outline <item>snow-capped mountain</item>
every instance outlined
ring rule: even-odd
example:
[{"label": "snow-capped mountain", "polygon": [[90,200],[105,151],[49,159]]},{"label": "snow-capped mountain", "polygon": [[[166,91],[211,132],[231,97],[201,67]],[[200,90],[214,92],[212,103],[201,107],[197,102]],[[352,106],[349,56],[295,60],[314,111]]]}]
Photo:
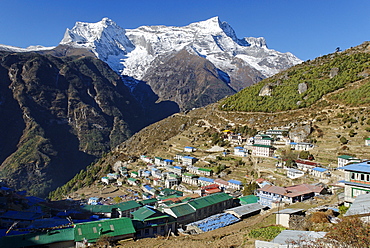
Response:
[{"label": "snow-capped mountain", "polygon": [[92,49],[96,56],[110,65],[112,69],[124,75],[130,76],[140,80],[144,77],[152,62],[160,56],[179,51],[185,48],[197,55],[205,58],[230,77],[231,83],[237,76],[241,66],[251,67],[261,73],[263,77],[268,77],[282,70],[302,62],[302,61],[290,53],[282,53],[268,48],[263,37],[258,38],[250,37],[239,39],[232,28],[228,23],[220,21],[218,16],[204,21],[196,22],[183,27],[165,26],[144,26],[134,29],[123,29],[111,20],[104,17],[100,22],[92,23],[77,22],[71,30],[67,29],[61,44],[77,46]]}]

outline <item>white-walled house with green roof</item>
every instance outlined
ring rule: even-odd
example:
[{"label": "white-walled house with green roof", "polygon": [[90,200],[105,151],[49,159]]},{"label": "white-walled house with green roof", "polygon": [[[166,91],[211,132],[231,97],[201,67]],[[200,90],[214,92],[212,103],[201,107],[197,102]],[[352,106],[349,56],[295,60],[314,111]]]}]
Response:
[{"label": "white-walled house with green roof", "polygon": [[198,180],[199,176],[197,175],[196,175],[189,173],[183,173],[182,176],[182,182],[190,185],[198,185]]},{"label": "white-walled house with green roof", "polygon": [[357,163],[361,162],[361,159],[347,155],[341,155],[337,157],[338,161],[338,167],[342,167],[348,164],[353,163]]},{"label": "white-walled house with green roof", "polygon": [[266,157],[273,157],[275,149],[273,146],[267,145],[257,144],[253,144],[251,148],[252,150],[252,154],[253,156]]}]

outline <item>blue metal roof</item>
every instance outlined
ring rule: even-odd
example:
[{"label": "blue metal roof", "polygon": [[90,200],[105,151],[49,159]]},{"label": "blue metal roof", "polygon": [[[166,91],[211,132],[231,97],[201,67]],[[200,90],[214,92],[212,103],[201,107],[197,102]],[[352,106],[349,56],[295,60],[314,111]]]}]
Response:
[{"label": "blue metal roof", "polygon": [[173,162],[173,160],[167,159],[163,160],[166,162]]},{"label": "blue metal roof", "polygon": [[192,159],[196,159],[194,157],[188,156],[183,156],[183,158]]},{"label": "blue metal roof", "polygon": [[204,177],[200,177],[199,176],[198,181],[200,180],[213,183],[214,181],[214,179]]},{"label": "blue metal roof", "polygon": [[316,167],[311,170],[313,170],[321,172],[323,172],[327,171],[327,169],[319,167]]},{"label": "blue metal roof", "polygon": [[179,169],[183,169],[182,168],[178,166],[174,166],[173,168]]},{"label": "blue metal roof", "polygon": [[241,183],[240,181],[231,179],[231,180],[228,181],[228,182],[233,184],[242,185],[242,181]]},{"label": "blue metal roof", "polygon": [[194,149],[194,147],[187,146],[184,148]]},{"label": "blue metal roof", "polygon": [[148,185],[144,185],[144,187],[148,190],[154,189],[152,187]]},{"label": "blue metal roof", "polygon": [[343,167],[338,168],[338,169],[342,169],[346,170],[351,171],[363,172],[370,173],[370,161],[365,161],[367,162],[364,162],[352,164],[347,165]]}]

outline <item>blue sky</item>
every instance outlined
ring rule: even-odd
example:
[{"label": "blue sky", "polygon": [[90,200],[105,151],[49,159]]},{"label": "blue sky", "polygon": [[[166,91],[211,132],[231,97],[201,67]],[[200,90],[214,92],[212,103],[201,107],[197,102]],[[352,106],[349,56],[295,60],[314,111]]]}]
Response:
[{"label": "blue sky", "polygon": [[334,52],[336,47],[343,49],[358,45],[365,41],[370,40],[370,0],[364,0],[252,0],[166,0],[107,0],[103,1],[87,0],[0,0],[0,44],[24,47],[31,45],[56,46],[63,37],[66,28],[73,28],[75,21],[94,22],[100,21],[104,17],[108,17],[124,28],[136,28],[143,25],[156,25],[183,26],[219,15],[220,20],[228,22],[234,29],[239,38],[248,37],[265,37],[268,47],[283,52],[291,52],[303,60],[312,59],[318,56]]}]

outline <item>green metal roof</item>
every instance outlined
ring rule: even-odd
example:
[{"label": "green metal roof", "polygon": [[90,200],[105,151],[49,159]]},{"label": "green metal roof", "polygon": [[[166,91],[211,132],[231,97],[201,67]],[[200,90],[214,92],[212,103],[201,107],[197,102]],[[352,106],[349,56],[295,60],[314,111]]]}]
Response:
[{"label": "green metal roof", "polygon": [[270,148],[274,148],[272,146],[268,145],[257,144],[253,144],[253,146],[258,147],[263,147]]},{"label": "green metal roof", "polygon": [[213,194],[203,197],[195,199],[192,201],[187,203],[196,209],[199,209],[213,205],[227,200],[231,199],[233,198],[229,195],[223,192],[219,193],[217,193]]},{"label": "green metal roof", "polygon": [[198,170],[202,171],[211,172],[212,170],[213,169],[202,168],[198,168]]},{"label": "green metal roof", "polygon": [[129,173],[133,174],[138,175],[138,172],[136,171],[132,171]]},{"label": "green metal roof", "polygon": [[0,247],[9,247],[16,248],[21,247],[36,246],[50,244],[59,242],[72,241],[74,240],[74,232],[73,228],[67,228],[65,229],[49,230],[49,232],[44,232],[30,233],[18,235],[14,235],[4,236],[0,238]]},{"label": "green metal roof", "polygon": [[91,212],[92,213],[110,213],[114,207],[113,206],[115,205],[84,205],[82,208],[87,211]]},{"label": "green metal roof", "polygon": [[88,222],[76,224],[74,229],[75,241],[80,241],[84,240],[84,238],[91,242],[95,242],[100,236],[104,235],[113,237],[116,236],[131,234],[136,233],[131,220],[132,219],[124,217],[124,218],[111,219],[98,221]]},{"label": "green metal roof", "polygon": [[188,203],[184,203],[186,204],[182,204],[171,206],[170,208],[174,214],[176,218],[180,217],[185,216],[196,212],[195,211]]},{"label": "green metal roof", "polygon": [[254,203],[257,203],[259,198],[260,197],[258,197],[254,195],[246,195],[248,196],[239,197],[240,203],[243,205]]},{"label": "green metal roof", "polygon": [[354,157],[347,155],[341,155],[337,157],[339,158],[346,159],[350,159]]},{"label": "green metal roof", "polygon": [[133,178],[128,178],[129,182],[130,181],[136,182],[138,180]]},{"label": "green metal roof", "polygon": [[131,201],[122,202],[114,205],[119,208],[121,211],[125,211],[131,209],[141,207],[141,205],[137,202],[133,200]]},{"label": "green metal roof", "polygon": [[153,215],[157,212],[156,211],[150,208],[143,206],[145,207],[140,208],[134,212],[132,213],[133,219],[138,220],[144,221],[144,220]]},{"label": "green metal roof", "polygon": [[93,213],[109,213],[111,212],[113,208],[119,208],[119,210],[124,211],[140,207],[142,206],[137,202],[133,200],[132,201],[122,202],[117,204],[111,205],[85,205],[84,204],[83,209]]},{"label": "green metal roof", "polygon": [[155,203],[159,200],[152,198],[154,199],[149,199],[138,201],[140,204],[144,206],[144,205],[148,205],[154,203]]},{"label": "green metal roof", "polygon": [[168,195],[172,195],[183,196],[183,192],[167,188],[164,188],[164,189],[160,191],[161,195],[168,196]]},{"label": "green metal roof", "polygon": [[182,175],[189,177],[199,177],[195,175],[190,173],[183,173]]}]

